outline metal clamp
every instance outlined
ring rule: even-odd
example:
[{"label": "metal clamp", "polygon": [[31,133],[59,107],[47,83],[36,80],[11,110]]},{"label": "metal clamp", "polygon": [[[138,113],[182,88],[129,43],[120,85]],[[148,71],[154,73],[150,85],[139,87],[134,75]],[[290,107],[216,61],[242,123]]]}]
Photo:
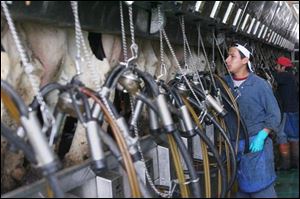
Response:
[{"label": "metal clamp", "polygon": [[207,113],[207,109],[203,109],[205,110],[202,110],[198,118],[199,118],[200,122],[201,123],[202,123]]}]

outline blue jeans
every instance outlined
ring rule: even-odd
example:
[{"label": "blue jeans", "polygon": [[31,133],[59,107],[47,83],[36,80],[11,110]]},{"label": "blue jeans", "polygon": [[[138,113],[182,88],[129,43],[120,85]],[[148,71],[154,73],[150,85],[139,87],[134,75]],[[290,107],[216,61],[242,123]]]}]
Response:
[{"label": "blue jeans", "polygon": [[246,193],[239,190],[236,194],[236,198],[277,198],[277,196],[276,192],[274,188],[274,184],[271,184],[271,185],[262,190],[258,191],[259,192],[250,193]]},{"label": "blue jeans", "polygon": [[279,144],[283,144],[288,142],[286,141],[299,141],[299,112],[293,113],[285,112],[284,114],[283,112],[283,117],[280,126],[279,131],[277,134],[277,143]]},{"label": "blue jeans", "polygon": [[286,134],[289,141],[299,141],[299,112],[294,112],[296,113],[285,113],[287,114],[287,118],[286,119],[284,131]]},{"label": "blue jeans", "polygon": [[277,137],[276,137],[278,145],[279,144],[283,144],[287,143],[287,136],[284,131],[285,124],[287,115],[288,114],[284,113],[283,114],[281,122],[279,129],[277,133]]}]

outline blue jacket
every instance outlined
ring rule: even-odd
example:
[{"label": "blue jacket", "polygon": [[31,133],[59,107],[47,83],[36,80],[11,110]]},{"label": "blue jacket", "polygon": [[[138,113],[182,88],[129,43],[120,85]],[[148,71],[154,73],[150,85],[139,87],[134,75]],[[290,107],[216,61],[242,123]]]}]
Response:
[{"label": "blue jacket", "polygon": [[[235,91],[232,79],[228,76],[224,77],[236,98],[237,96],[237,102],[240,110],[240,114],[244,121],[249,135],[250,142],[254,139],[258,132],[264,128],[272,129],[275,133],[278,131],[281,119],[281,115],[279,107],[275,97],[274,96],[270,85],[263,79],[252,73],[250,73],[247,79]],[[240,141],[239,139],[238,161],[237,180],[239,185],[239,189],[244,192],[251,193],[259,191],[271,185],[276,178],[274,166],[274,161],[272,144],[272,140],[269,138],[266,139],[263,150],[258,152],[244,154],[245,143],[242,137]],[[234,140],[234,137],[236,122],[233,117],[232,112],[225,117],[229,131],[232,136],[231,139]]]},{"label": "blue jacket", "polygon": [[[241,116],[245,122],[249,137],[256,135],[258,132],[264,128],[272,129],[275,133],[278,131],[281,119],[281,115],[279,107],[270,85],[263,79],[259,77],[253,73],[250,73],[247,79],[235,90],[232,80],[229,76],[225,76],[225,80],[226,80],[235,97],[237,97],[237,102],[239,106]],[[233,130],[229,126],[236,126],[236,120],[229,120],[225,118],[229,128],[229,132]]]}]

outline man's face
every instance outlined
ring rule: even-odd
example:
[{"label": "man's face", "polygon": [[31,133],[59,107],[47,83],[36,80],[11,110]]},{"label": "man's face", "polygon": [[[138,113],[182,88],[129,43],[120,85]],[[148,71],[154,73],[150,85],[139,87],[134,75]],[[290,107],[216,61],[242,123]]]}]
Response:
[{"label": "man's face", "polygon": [[[226,58],[226,62],[229,72],[230,72],[234,74],[240,71],[241,70],[247,70],[247,64],[249,59],[245,57],[246,58],[241,59],[241,57],[238,49],[234,47],[231,47],[229,50],[227,60]],[[246,68],[244,67],[246,64]]]},{"label": "man's face", "polygon": [[275,67],[276,71],[279,72],[283,72],[284,71],[284,67],[279,64],[278,63]]}]

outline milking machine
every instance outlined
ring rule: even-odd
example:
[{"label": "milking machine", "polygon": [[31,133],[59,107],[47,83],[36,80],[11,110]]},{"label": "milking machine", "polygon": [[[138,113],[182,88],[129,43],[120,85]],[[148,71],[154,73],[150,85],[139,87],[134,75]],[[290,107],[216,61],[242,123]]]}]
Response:
[{"label": "milking machine", "polygon": [[[91,54],[85,41],[81,24],[87,22],[79,19],[79,5],[77,1],[71,1],[69,5],[73,15],[75,31],[76,54],[73,60],[76,73],[64,84],[53,82],[40,88],[34,72],[35,68],[23,48],[5,1],[1,5],[24,68],[34,91],[34,98],[30,104],[26,106],[20,95],[8,82],[1,80],[1,99],[16,125],[10,126],[1,120],[1,134],[9,143],[11,149],[23,151],[25,157],[33,166],[40,169],[47,182],[43,179],[31,185],[29,189],[20,188],[2,196],[5,197],[27,196],[54,197],[158,197],[164,198],[181,197],[222,197],[230,197],[236,176],[237,168],[237,146],[232,140],[245,139],[245,153],[249,152],[249,138],[234,95],[217,70],[219,63],[215,58],[220,58],[225,67],[225,72],[232,78],[227,68],[225,51],[220,45],[227,46],[226,37],[219,39],[217,32],[222,32],[217,25],[220,20],[223,24],[235,22],[232,32],[238,33],[242,29],[251,30],[255,20],[248,28],[246,19],[248,3],[240,10],[231,3],[218,3],[198,2],[194,5],[176,2],[170,6],[177,12],[173,19],[180,20],[177,24],[183,46],[183,61],[179,61],[172,42],[174,37],[172,30],[168,29],[168,18],[170,14],[168,4],[163,2],[151,2],[150,33],[159,40],[159,73],[151,74],[142,70],[137,60],[141,51],[135,35],[141,32],[136,16],[141,13],[135,13],[141,4],[129,1],[120,2],[115,10],[120,17],[120,27],[123,59],[107,73],[102,86],[96,69],[91,60]],[[78,165],[62,169],[63,154],[59,154],[59,148],[65,145],[64,131],[68,125],[68,118],[74,118],[73,123],[81,124],[85,130],[88,148],[88,159]],[[270,67],[272,55],[266,53],[253,42],[258,57],[254,60],[255,72],[260,73],[272,84],[274,83]],[[176,67],[176,74],[165,82],[168,71],[164,58],[167,48]],[[207,22],[212,23],[207,34],[211,36],[211,60],[203,35]],[[236,121],[234,133],[230,132],[226,122],[226,117],[233,117]],[[56,96],[55,106],[51,107],[47,100],[49,95]],[[198,50],[196,61],[187,61],[194,58],[193,51],[196,42]],[[88,87],[84,82],[83,75],[87,75],[93,86]],[[193,36],[187,31],[191,31],[185,23],[193,21]],[[127,49],[126,32],[129,30],[130,45]],[[203,55],[205,62],[200,61],[200,51]],[[195,16],[200,16],[200,20],[191,17],[190,12]],[[258,33],[259,22],[254,31]],[[129,29],[125,25],[129,21]],[[222,19],[217,19],[222,15]],[[209,20],[205,21],[206,16]]]}]

